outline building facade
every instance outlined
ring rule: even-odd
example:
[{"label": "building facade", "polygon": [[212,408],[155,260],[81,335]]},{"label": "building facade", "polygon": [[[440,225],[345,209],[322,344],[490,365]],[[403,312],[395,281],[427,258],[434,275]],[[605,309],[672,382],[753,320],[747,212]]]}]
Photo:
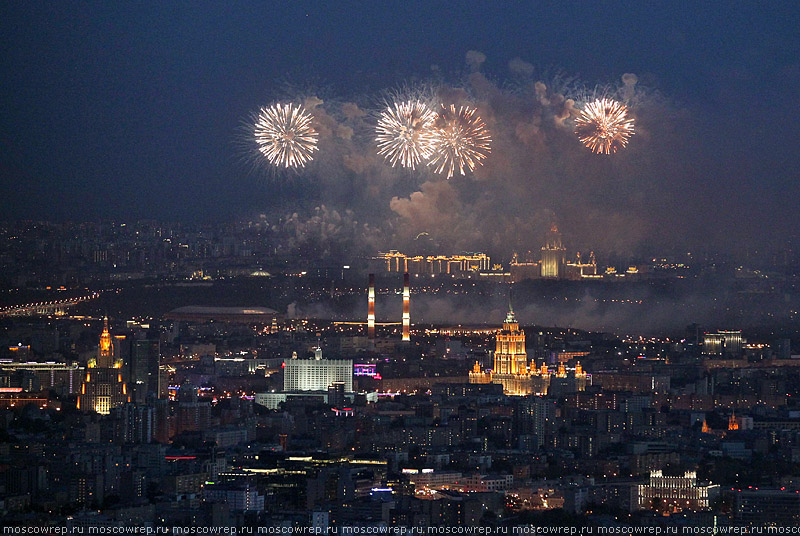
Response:
[{"label": "building facade", "polygon": [[492,370],[481,370],[480,364],[476,362],[473,370],[469,372],[469,382],[475,384],[493,383],[502,385],[505,394],[519,396],[548,394],[553,379],[565,384],[565,391],[583,391],[590,380],[588,375],[584,373],[579,362],[575,366],[573,374],[569,374],[564,363],[560,363],[556,371],[549,370],[546,364],[542,363],[540,368],[536,368],[535,363],[528,361],[526,349],[525,334],[520,328],[511,307],[501,329],[497,334],[493,366]]},{"label": "building facade", "polygon": [[105,318],[96,357],[89,360],[87,365],[86,374],[78,400],[78,408],[84,411],[93,411],[103,415],[109,414],[112,409],[131,401],[127,385],[123,380],[122,373],[123,361],[118,355],[108,327],[108,319]]},{"label": "building facade", "polygon": [[353,392],[353,361],[349,359],[331,360],[322,358],[322,349],[317,347],[314,359],[291,359],[284,362],[284,392],[301,391],[318,391],[327,392],[329,387],[336,382],[342,382],[344,386],[344,391],[348,393]]},{"label": "building facade", "polygon": [[666,514],[675,513],[687,510],[694,511],[709,510],[714,499],[719,495],[720,489],[718,485],[698,482],[695,471],[687,471],[683,476],[667,476],[660,470],[650,472],[649,482],[638,486],[637,502],[639,509],[656,510]]},{"label": "building facade", "polygon": [[558,230],[557,226],[553,224],[547,234],[545,244],[542,248],[541,267],[541,278],[558,279],[564,278],[565,273],[565,266],[566,250],[562,244],[561,234]]}]

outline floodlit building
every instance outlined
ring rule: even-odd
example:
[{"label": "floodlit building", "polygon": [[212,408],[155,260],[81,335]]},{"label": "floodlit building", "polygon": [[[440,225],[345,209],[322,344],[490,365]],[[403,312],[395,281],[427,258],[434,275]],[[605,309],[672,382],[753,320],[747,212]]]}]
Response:
[{"label": "floodlit building", "polygon": [[588,261],[582,259],[580,252],[577,253],[574,261],[565,263],[565,278],[573,280],[579,280],[587,278],[597,278],[597,262],[593,251],[590,253]]},{"label": "floodlit building", "polygon": [[9,360],[0,362],[0,375],[16,375],[29,374],[37,379],[39,389],[52,389],[62,394],[74,394],[79,391],[84,377],[85,368],[77,363],[39,362],[13,362]]},{"label": "floodlit building", "polygon": [[503,385],[504,394],[523,396],[534,394],[542,395],[547,394],[552,378],[568,379],[572,390],[583,391],[590,380],[578,361],[573,373],[569,374],[564,363],[561,363],[557,370],[551,372],[543,362],[539,369],[533,362],[528,362],[524,332],[520,328],[513,311],[510,307],[502,329],[497,333],[493,369],[484,371],[477,362],[469,375],[469,382],[477,384],[495,383]]},{"label": "floodlit building", "polygon": [[353,375],[353,361],[349,359],[331,360],[322,358],[322,349],[318,347],[315,351],[315,357],[311,359],[299,359],[295,358],[285,361],[284,368],[284,391],[288,392],[295,391],[327,391],[330,386],[337,382],[343,382],[345,392],[349,393],[353,391],[352,379]]},{"label": "floodlit building", "polygon": [[127,386],[122,377],[123,360],[116,354],[116,349],[109,331],[107,318],[105,318],[103,331],[101,335],[96,357],[89,360],[78,401],[78,408],[84,411],[92,411],[105,415],[109,414],[112,409],[131,401]]},{"label": "floodlit building", "polygon": [[735,355],[740,354],[746,341],[742,336],[741,330],[719,330],[715,333],[705,333],[703,339],[703,353],[709,355],[719,355],[730,354]]},{"label": "floodlit building", "polygon": [[314,359],[299,359],[295,352],[292,357],[284,362],[284,388],[282,392],[256,393],[253,402],[271,409],[277,409],[281,403],[285,402],[290,398],[306,397],[310,399],[315,398],[330,405],[341,405],[347,399],[353,397],[353,361],[349,359],[332,360],[323,358],[321,347],[316,347]]},{"label": "floodlit building", "polygon": [[541,278],[559,279],[563,278],[565,274],[565,260],[566,250],[562,244],[561,234],[557,227],[554,223],[546,236],[546,240],[545,244],[542,248],[541,267]]},{"label": "floodlit building", "polygon": [[637,502],[639,509],[653,510],[657,509],[665,513],[675,513],[687,510],[694,511],[710,509],[711,504],[719,494],[720,490],[719,485],[698,482],[695,471],[687,471],[683,476],[665,476],[661,470],[650,471],[649,483],[638,485],[637,494]]},{"label": "floodlit building", "polygon": [[489,256],[483,253],[475,252],[464,253],[460,255],[410,256],[392,249],[389,253],[380,253],[375,259],[383,264],[387,272],[405,272],[417,274],[457,274],[486,271],[491,268],[491,260]]}]

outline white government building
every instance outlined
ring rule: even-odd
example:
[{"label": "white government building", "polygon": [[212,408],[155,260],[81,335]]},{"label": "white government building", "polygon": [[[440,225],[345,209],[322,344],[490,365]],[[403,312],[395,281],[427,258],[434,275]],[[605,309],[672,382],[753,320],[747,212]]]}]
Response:
[{"label": "white government building", "polygon": [[292,359],[284,361],[284,387],[282,392],[276,393],[256,393],[254,401],[258,404],[265,406],[271,409],[277,409],[280,403],[294,396],[323,396],[328,403],[329,388],[335,384],[343,385],[344,393],[353,394],[353,359],[323,359],[322,354],[322,348],[316,347],[314,359],[298,359],[296,353],[293,353]]}]

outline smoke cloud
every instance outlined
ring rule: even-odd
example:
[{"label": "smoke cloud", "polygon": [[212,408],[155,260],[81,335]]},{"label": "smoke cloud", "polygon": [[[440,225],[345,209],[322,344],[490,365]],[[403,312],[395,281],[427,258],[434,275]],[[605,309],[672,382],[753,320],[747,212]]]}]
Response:
[{"label": "smoke cloud", "polygon": [[480,69],[482,65],[486,60],[486,56],[482,52],[471,50],[466,53],[466,61],[469,67],[474,71],[476,71]]},{"label": "smoke cloud", "polygon": [[[445,179],[423,163],[415,171],[393,167],[376,153],[374,126],[384,104],[366,105],[357,99],[343,102],[311,96],[304,99],[320,135],[315,159],[284,195],[315,200],[314,204],[298,207],[296,216],[284,222],[311,232],[309,239],[296,232],[292,247],[309,247],[329,254],[359,243],[358,251],[398,249],[414,254],[422,232],[446,254],[465,250],[487,252],[500,262],[507,262],[513,253],[539,250],[546,231],[554,222],[560,227],[570,258],[578,251],[595,251],[601,264],[609,256],[649,255],[653,251],[683,251],[709,241],[709,232],[698,232],[700,208],[707,202],[697,196],[693,184],[697,181],[695,135],[692,116],[653,91],[641,86],[638,75],[626,72],[615,85],[589,90],[564,75],[535,79],[533,66],[516,57],[507,64],[515,80],[507,85],[494,81],[479,71],[487,60],[483,53],[472,50],[465,55],[470,71],[461,84],[430,82],[421,90],[400,91],[399,98],[431,94],[432,102],[475,106],[491,134],[491,153],[472,174]],[[575,138],[572,122],[583,105],[601,94],[627,102],[637,130],[626,148],[613,155],[594,155]],[[343,240],[342,245],[322,245],[326,241]],[[321,226],[320,219],[330,223],[332,227]]]},{"label": "smoke cloud", "polygon": [[519,58],[515,58],[509,61],[509,70],[513,73],[529,77],[533,75],[534,70],[534,66],[530,63],[526,62]]}]

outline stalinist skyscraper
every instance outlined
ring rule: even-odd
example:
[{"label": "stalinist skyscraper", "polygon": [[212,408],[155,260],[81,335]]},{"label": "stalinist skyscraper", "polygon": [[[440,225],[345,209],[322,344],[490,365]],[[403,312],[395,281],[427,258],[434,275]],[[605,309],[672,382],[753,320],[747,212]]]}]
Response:
[{"label": "stalinist skyscraper", "polygon": [[525,343],[525,333],[519,329],[519,325],[515,318],[514,312],[509,308],[502,330],[496,337],[496,348],[494,356],[494,366],[493,371],[495,375],[500,374],[518,374],[527,372],[528,364]]},{"label": "stalinist skyscraper", "polygon": [[565,269],[565,256],[566,250],[562,244],[561,234],[558,229],[554,222],[546,236],[546,242],[544,247],[542,247],[541,268],[541,278],[561,279],[564,275]]},{"label": "stalinist skyscraper", "polygon": [[108,327],[108,320],[106,316],[96,357],[89,360],[85,378],[78,401],[78,408],[85,411],[94,411],[101,414],[109,414],[111,409],[130,401],[127,385],[122,380],[122,359],[118,357]]},{"label": "stalinist skyscraper", "polygon": [[477,361],[473,370],[469,373],[470,383],[494,383],[501,384],[505,393],[511,395],[523,396],[533,394],[546,394],[548,389],[550,376],[547,366],[543,364],[541,369],[536,369],[533,363],[529,364],[526,351],[525,333],[520,328],[510,303],[509,309],[502,328],[496,336],[496,348],[494,354],[493,371],[482,371]]},{"label": "stalinist skyscraper", "polygon": [[553,377],[561,379],[570,377],[569,386],[575,391],[583,391],[587,385],[591,385],[591,376],[583,372],[580,362],[575,365],[574,373],[568,376],[565,363],[561,362],[555,374],[543,361],[540,368],[536,368],[534,360],[528,363],[524,331],[520,329],[512,308],[509,303],[509,311],[503,324],[503,328],[496,334],[496,345],[492,370],[482,370],[479,362],[475,362],[474,368],[469,373],[469,382],[475,384],[486,384],[490,383],[501,384],[505,394],[519,396],[547,394]]},{"label": "stalinist skyscraper", "polygon": [[525,333],[520,328],[510,304],[509,309],[501,331],[496,335],[496,347],[494,355],[494,366],[490,382],[503,384],[504,393],[515,395],[526,395],[541,392],[546,392],[546,386],[542,378],[538,375],[538,371],[530,370],[526,352]]}]

